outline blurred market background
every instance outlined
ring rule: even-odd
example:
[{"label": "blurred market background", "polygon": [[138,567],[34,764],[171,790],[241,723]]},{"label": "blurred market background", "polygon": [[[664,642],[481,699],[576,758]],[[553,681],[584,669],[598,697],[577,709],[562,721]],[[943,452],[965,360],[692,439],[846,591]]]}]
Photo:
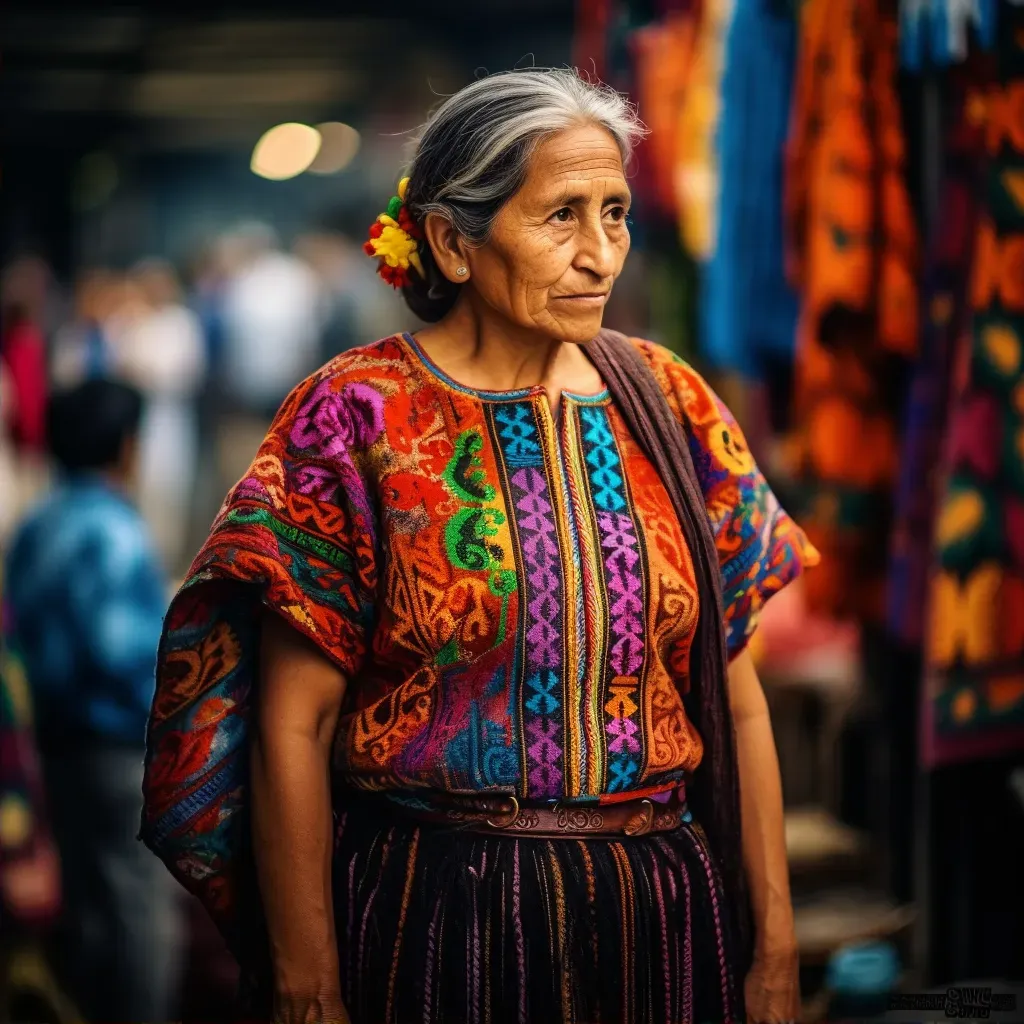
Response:
[{"label": "blurred market background", "polygon": [[[248,465],[277,405],[294,383],[339,352],[417,324],[360,251],[366,229],[395,188],[413,132],[436,102],[482,73],[527,66],[574,65],[630,94],[652,131],[634,166],[633,251],[607,311],[607,325],[669,345],[704,371],[736,413],[776,491],[823,551],[825,565],[771,604],[755,648],[773,712],[782,765],[807,1019],[820,1019],[857,994],[1024,978],[1024,302],[1024,12],[1012,0],[490,0],[486,3],[219,3],[214,11],[169,4],[10,3],[2,11],[3,156],[0,195],[0,412],[0,548],[53,481],[41,425],[47,393],[96,374],[127,379],[146,395],[138,498],[172,584],[182,578],[226,491]],[[190,1020],[228,1016],[233,970],[203,916],[192,913],[180,1010]],[[11,989],[56,998],[34,955],[8,943]]]}]

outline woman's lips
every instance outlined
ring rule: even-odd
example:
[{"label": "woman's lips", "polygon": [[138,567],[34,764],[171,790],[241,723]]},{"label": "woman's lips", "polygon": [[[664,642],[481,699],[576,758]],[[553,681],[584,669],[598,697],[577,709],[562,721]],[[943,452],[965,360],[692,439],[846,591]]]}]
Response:
[{"label": "woman's lips", "polygon": [[558,296],[554,297],[555,301],[566,303],[583,307],[597,307],[606,303],[609,293],[583,293],[574,295]]}]

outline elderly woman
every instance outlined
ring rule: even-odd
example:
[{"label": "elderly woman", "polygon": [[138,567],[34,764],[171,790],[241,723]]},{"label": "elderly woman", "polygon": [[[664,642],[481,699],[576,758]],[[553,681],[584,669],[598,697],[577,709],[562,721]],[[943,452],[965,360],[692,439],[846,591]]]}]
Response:
[{"label": "elderly woman", "polygon": [[[765,485],[731,416],[694,370],[654,344],[630,342],[660,386],[657,398],[687,430],[706,545],[693,549],[663,483],[587,352],[629,248],[627,161],[641,127],[624,99],[567,71],[528,71],[483,78],[445,101],[425,126],[407,179],[372,232],[368,248],[427,328],[344,353],[297,387],[282,407],[248,474],[230,493],[166,620],[150,734],[143,836],[216,917],[242,964],[250,997],[283,1022],[580,1022],[785,1021],[797,1013],[796,961],[776,755],[765,701],[746,646],[763,602],[817,556]],[[725,726],[702,736],[688,707],[696,683],[705,708],[720,696]],[[695,667],[712,663],[721,651],[721,678]]]}]

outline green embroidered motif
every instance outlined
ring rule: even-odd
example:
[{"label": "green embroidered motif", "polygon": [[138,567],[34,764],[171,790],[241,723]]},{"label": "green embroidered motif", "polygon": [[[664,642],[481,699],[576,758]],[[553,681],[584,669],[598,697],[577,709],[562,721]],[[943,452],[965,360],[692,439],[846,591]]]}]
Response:
[{"label": "green embroidered motif", "polygon": [[279,520],[266,508],[237,508],[231,510],[226,517],[229,522],[244,524],[258,524],[266,527],[279,537],[301,549],[314,555],[339,569],[350,572],[354,571],[354,564],[350,555],[321,538],[315,537]]},{"label": "green embroidered motif", "polygon": [[458,437],[455,444],[455,452],[444,472],[444,478],[455,496],[470,503],[482,503],[492,501],[495,496],[495,488],[485,482],[485,475],[478,454],[483,449],[483,439],[478,430],[467,430]]},{"label": "green embroidered motif", "polygon": [[506,518],[499,510],[474,507],[466,507],[458,511],[447,525],[445,532],[446,545],[449,556],[455,566],[469,571],[492,570],[500,566],[503,553],[499,545],[487,544],[487,538],[495,536]]},{"label": "green embroidered motif", "polygon": [[502,642],[506,636],[507,628],[508,605],[510,595],[516,591],[518,583],[516,574],[514,570],[500,570],[491,575],[490,586],[493,593],[503,598],[501,615],[498,634],[498,643]]},{"label": "green embroidered motif", "polygon": [[495,488],[487,482],[478,453],[483,449],[483,439],[478,430],[467,430],[457,438],[454,453],[442,476],[453,494],[468,504],[452,517],[445,529],[446,553],[455,567],[470,571],[487,571],[489,575],[489,588],[494,595],[502,598],[502,609],[496,644],[505,640],[509,597],[518,588],[515,570],[502,568],[504,552],[500,545],[489,541],[507,520],[500,509],[484,507],[484,503],[493,501],[496,495]]}]

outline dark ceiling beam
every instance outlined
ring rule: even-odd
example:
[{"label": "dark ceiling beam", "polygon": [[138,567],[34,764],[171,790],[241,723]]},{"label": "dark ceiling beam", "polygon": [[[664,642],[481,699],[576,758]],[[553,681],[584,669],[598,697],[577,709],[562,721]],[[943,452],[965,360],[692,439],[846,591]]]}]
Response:
[{"label": "dark ceiling beam", "polygon": [[[442,0],[429,6],[390,2],[383,17],[379,5],[290,2],[282,15],[282,5],[220,4],[197,13],[162,3],[119,5],[90,4],[87,15],[81,7],[25,5],[8,0],[0,21],[4,66],[0,89],[8,146],[55,145],[85,137],[96,147],[117,139],[134,149],[169,143],[207,145],[211,139],[250,138],[277,119],[318,120],[337,118],[356,121],[376,110],[423,111],[439,97],[461,86],[478,69],[492,71],[528,63],[539,53],[540,62],[566,60],[572,20],[572,0],[493,0],[478,5]],[[383,53],[397,54],[403,46],[407,52],[381,76],[378,63]]]},{"label": "dark ceiling beam", "polygon": [[[434,25],[450,30],[475,31],[477,26],[502,27],[507,31],[526,25],[540,28],[565,22],[566,17],[572,17],[573,0],[428,0],[389,0],[382,13],[382,5],[372,0],[291,0],[286,4],[279,2],[256,3],[232,0],[211,5],[189,5],[167,1],[130,4],[111,2],[91,2],[86,10],[75,0],[59,3],[28,0],[6,0],[3,20],[8,24],[48,22],[53,25],[69,24],[89,18],[102,19],[113,23],[118,19],[131,18],[140,13],[158,17],[213,21],[229,19],[312,19],[340,21],[350,19],[379,19],[383,16],[406,25]],[[402,46],[401,37],[381,41],[383,45]],[[61,37],[70,37],[72,32],[65,27],[60,30]]]}]

